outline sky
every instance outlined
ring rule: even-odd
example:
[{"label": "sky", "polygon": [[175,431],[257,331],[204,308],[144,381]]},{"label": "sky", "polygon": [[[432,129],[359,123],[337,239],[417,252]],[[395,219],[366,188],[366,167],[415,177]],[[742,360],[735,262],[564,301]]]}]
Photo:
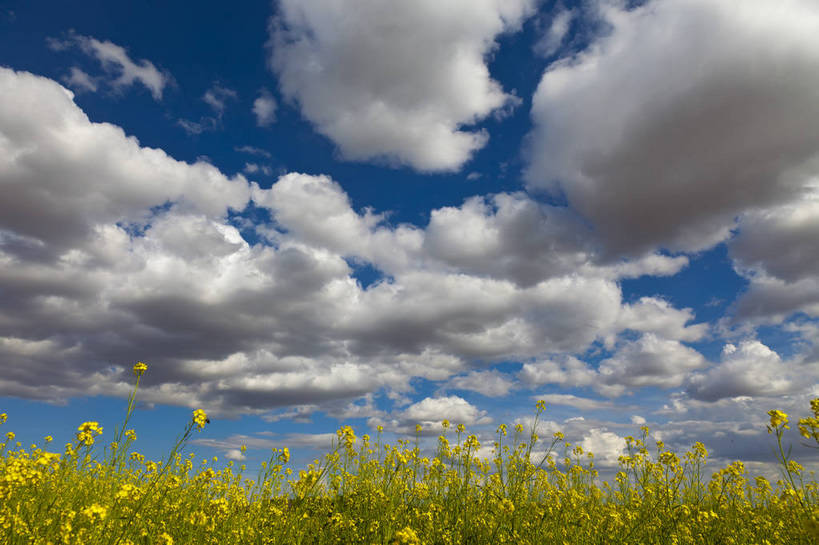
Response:
[{"label": "sky", "polygon": [[[797,420],[819,392],[819,4],[812,0],[584,0],[579,2],[540,0],[296,0],[226,3],[5,0],[0,7],[0,409],[10,416],[3,428],[28,445],[51,433],[59,446],[85,421],[100,421],[108,438],[123,420],[137,360],[147,364],[131,424],[139,434],[135,449],[159,460],[199,408],[212,419],[187,450],[257,468],[273,448],[290,447],[297,465],[326,452],[341,425],[372,435],[383,425],[385,440],[411,437],[420,423],[424,448],[432,450],[445,418],[477,434],[488,457],[499,423],[530,425],[539,398],[548,406],[537,431],[545,437],[561,429],[569,441],[594,452],[600,469],[614,471],[626,437],[644,425],[678,453],[700,440],[710,450],[715,468],[741,458],[753,473],[775,474],[772,438],[765,431],[768,409],[781,409]],[[804,465],[819,469],[819,456],[792,430],[785,436]]]}]

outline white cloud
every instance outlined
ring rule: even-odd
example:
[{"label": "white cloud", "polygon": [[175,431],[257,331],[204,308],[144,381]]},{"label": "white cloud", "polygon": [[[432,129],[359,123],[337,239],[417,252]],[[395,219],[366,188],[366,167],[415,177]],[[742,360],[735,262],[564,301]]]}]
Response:
[{"label": "white cloud", "polygon": [[[132,85],[137,82],[145,86],[151,93],[155,100],[161,100],[165,86],[171,81],[169,75],[156,68],[152,62],[145,60],[133,61],[124,48],[109,41],[101,41],[94,38],[75,34],[73,32],[64,40],[48,39],[49,46],[56,51],[60,51],[76,46],[99,61],[107,74],[113,78],[106,82],[116,89],[121,89]],[[72,69],[72,79],[74,74]]]},{"label": "white cloud", "polygon": [[605,385],[599,385],[597,389],[606,395],[618,395],[624,392],[626,387],[658,386],[664,388],[678,387],[682,384],[691,371],[703,367],[706,363],[704,357],[697,351],[682,344],[675,340],[663,339],[652,333],[645,333],[639,339],[623,344],[613,356],[602,361],[599,366],[599,374]]},{"label": "white cloud", "polygon": [[63,81],[77,91],[85,91],[96,92],[98,87],[97,82],[88,74],[82,70],[76,67],[71,67],[70,74],[64,77]]},{"label": "white cloud", "polygon": [[262,89],[259,96],[254,101],[252,110],[256,118],[257,124],[258,126],[265,127],[270,126],[276,119],[276,115],[277,103],[268,89]]},{"label": "white cloud", "polygon": [[530,387],[534,387],[549,384],[555,384],[574,387],[583,387],[595,384],[598,379],[596,371],[587,364],[572,356],[567,356],[562,361],[546,360],[524,364],[519,374],[520,381]]},{"label": "white cloud", "polygon": [[[493,197],[495,212],[483,212],[480,203],[438,213],[448,220],[425,228],[387,223],[385,214],[353,210],[349,196],[329,177],[289,173],[264,191],[240,175],[229,179],[211,164],[177,162],[160,150],[147,148],[111,124],[91,122],[72,100],[72,93],[47,78],[1,69],[0,80],[0,185],[6,198],[0,201],[0,315],[0,358],[19,371],[0,379],[1,394],[56,400],[97,393],[128,396],[132,361],[139,358],[151,366],[141,394],[146,402],[200,406],[212,414],[268,414],[272,408],[304,405],[334,407],[385,388],[394,401],[409,400],[413,376],[442,382],[500,360],[540,361],[548,354],[584,352],[593,341],[613,335],[624,325],[621,293],[611,268],[597,264],[593,246],[583,256],[587,263],[571,273],[551,264],[572,260],[577,247],[550,241],[542,209],[518,194]],[[432,231],[446,247],[447,231],[461,228],[451,217],[497,229],[501,240],[517,232],[537,242],[492,250],[506,266],[483,268],[461,255],[447,261],[425,241]],[[272,245],[249,245],[228,218],[229,210],[241,211],[252,197],[257,206],[267,208],[275,224],[255,226]],[[529,368],[520,376],[588,385],[598,375],[570,362],[549,375],[549,368]],[[497,373],[463,375],[456,383],[499,395],[513,379]],[[687,336],[686,312],[666,307],[655,310],[658,332]],[[554,251],[527,283],[514,282],[519,266],[538,244]],[[352,275],[351,262],[367,262],[386,276],[364,289]],[[494,384],[475,385],[475,378],[496,377]],[[239,217],[243,229],[253,229],[253,221]],[[557,226],[574,221],[562,216],[554,220]],[[568,230],[554,229],[551,236],[559,238]],[[528,226],[547,231],[529,234]]]},{"label": "white cloud", "polygon": [[777,353],[758,341],[743,341],[738,347],[733,344],[728,344],[723,348],[721,362],[702,374],[694,374],[689,378],[687,392],[693,398],[706,401],[714,401],[727,397],[750,396],[756,397],[761,396],[772,397],[793,392],[797,387],[799,381],[810,381],[810,377],[819,378],[819,368],[814,368],[813,372],[794,363],[788,365],[783,362]]},{"label": "white cloud", "polygon": [[573,207],[590,219],[613,252],[640,253],[658,246],[685,251],[702,250],[728,238],[736,215],[796,199],[816,169],[809,165],[819,157],[819,113],[814,106],[819,73],[819,5],[808,0],[734,2],[729,0],[655,0],[629,11],[605,2],[600,9],[610,28],[584,52],[552,64],[544,74],[533,99],[532,116],[534,122],[527,179],[532,187],[562,188]]},{"label": "white cloud", "polygon": [[618,435],[603,428],[595,428],[590,430],[579,443],[585,452],[593,452],[596,465],[607,467],[617,467],[619,457],[625,453],[626,446],[624,437]]},{"label": "white cloud", "polygon": [[246,459],[246,456],[238,449],[231,449],[226,452],[224,456],[227,460],[234,461],[242,461]]},{"label": "white cloud", "polygon": [[255,174],[260,172],[263,174],[268,176],[272,174],[272,168],[268,165],[260,165],[256,163],[246,162],[243,168],[243,172],[247,174]]},{"label": "white cloud", "polygon": [[233,90],[216,83],[215,82],[205,93],[201,99],[208,104],[215,111],[217,115],[221,117],[224,112],[226,105],[226,101],[237,98],[237,93]]},{"label": "white cloud", "polygon": [[177,124],[189,135],[196,135],[200,134],[208,128],[202,123],[196,122],[184,119],[178,119]]},{"label": "white cloud", "polygon": [[685,325],[694,319],[694,314],[691,308],[681,309],[675,309],[667,301],[654,297],[643,297],[635,303],[623,305],[616,326],[617,331],[628,329],[636,331],[656,333],[664,338],[682,341],[699,341],[705,334],[709,325],[704,323],[689,325]]},{"label": "white cloud", "polygon": [[550,57],[558,51],[562,44],[571,27],[575,14],[574,10],[562,8],[558,10],[553,14],[549,28],[534,46],[534,51],[539,55],[543,57]]},{"label": "white cloud", "polygon": [[514,381],[510,379],[509,375],[495,370],[488,371],[473,371],[465,375],[455,377],[447,383],[447,388],[474,391],[489,397],[505,397],[516,385]]},{"label": "white cloud", "polygon": [[234,147],[235,151],[252,155],[259,155],[268,158],[268,159],[272,157],[271,153],[265,150],[253,146],[246,145]]},{"label": "white cloud", "polygon": [[429,397],[411,405],[397,415],[397,419],[391,423],[392,429],[404,433],[414,433],[416,424],[420,424],[426,434],[440,433],[442,420],[449,420],[453,427],[461,423],[468,427],[473,425],[491,423],[486,411],[482,411],[459,396],[449,396],[447,397]]},{"label": "white cloud", "polygon": [[284,0],[270,26],[270,65],[279,78],[282,95],[298,103],[303,115],[336,144],[345,158],[355,160],[379,159],[407,165],[422,171],[458,170],[489,139],[486,132],[466,128],[514,100],[490,77],[485,58],[494,48],[497,35],[517,29],[533,11],[537,0],[455,0],[444,3],[434,0],[386,5],[374,0],[349,0],[342,3],[328,0]]},{"label": "white cloud", "polygon": [[424,249],[429,256],[453,269],[476,274],[508,279],[527,287],[549,278],[573,274],[610,279],[636,277],[646,274],[659,275],[673,275],[689,263],[685,256],[673,257],[656,254],[648,254],[629,261],[606,264],[595,236],[577,215],[566,208],[542,205],[522,193],[502,193],[483,197],[479,196],[469,198],[459,207],[444,207],[432,211],[424,242]]},{"label": "white cloud", "polygon": [[736,318],[758,321],[781,321],[791,314],[799,311],[819,317],[819,241],[819,186],[815,184],[810,190],[803,193],[799,200],[777,207],[749,212],[742,217],[739,226],[739,234],[729,242],[730,255],[734,260],[735,269],[750,281],[750,285],[737,302]]}]

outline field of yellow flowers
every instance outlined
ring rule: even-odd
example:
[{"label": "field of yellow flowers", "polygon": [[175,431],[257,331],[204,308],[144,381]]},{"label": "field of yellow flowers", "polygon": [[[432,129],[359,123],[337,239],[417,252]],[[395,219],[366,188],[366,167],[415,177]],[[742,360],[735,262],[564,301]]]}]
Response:
[{"label": "field of yellow flowers", "polygon": [[[389,445],[365,435],[358,438],[350,427],[341,427],[333,450],[295,475],[289,466],[288,448],[275,449],[254,480],[234,471],[232,462],[219,471],[203,466],[194,471],[192,456],[181,454],[187,440],[209,422],[206,413],[197,409],[165,461],[151,461],[132,449],[137,434],[127,427],[145,364],[135,364],[136,385],[128,401],[125,420],[101,454],[97,452],[103,430],[96,421],[83,423],[61,454],[46,450],[51,438],[24,450],[11,431],[0,445],[0,544],[96,545],[173,544],[550,544],[815,544],[819,542],[819,486],[786,451],[782,432],[789,427],[788,415],[772,409],[768,431],[776,439],[783,478],[774,484],[762,477],[750,478],[739,460],[706,478],[707,451],[700,442],[681,456],[666,449],[661,441],[649,447],[647,427],[639,438],[627,437],[628,454],[620,458],[621,470],[612,483],[599,482],[592,454],[565,442],[561,432],[545,441],[518,425],[510,438],[505,425],[498,427],[493,460],[477,458],[478,438],[444,420],[435,458],[421,457],[417,439]],[[800,435],[819,444],[819,398],[810,402],[813,416],[799,420]],[[537,403],[534,430],[545,406]]]}]

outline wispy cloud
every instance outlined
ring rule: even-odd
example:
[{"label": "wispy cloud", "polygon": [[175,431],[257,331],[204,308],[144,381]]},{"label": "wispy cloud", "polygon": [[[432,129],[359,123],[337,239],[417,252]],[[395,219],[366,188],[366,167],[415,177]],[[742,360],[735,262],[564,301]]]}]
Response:
[{"label": "wispy cloud", "polygon": [[[153,63],[144,59],[137,61],[132,60],[125,48],[109,41],[101,41],[94,38],[70,32],[64,40],[50,38],[46,41],[49,47],[56,51],[64,51],[73,47],[77,47],[87,54],[98,60],[106,74],[105,83],[117,90],[129,87],[136,83],[140,83],[150,91],[154,99],[161,101],[164,89],[168,84],[171,78],[168,74],[157,69]],[[74,78],[76,74],[73,69],[70,77]]]}]

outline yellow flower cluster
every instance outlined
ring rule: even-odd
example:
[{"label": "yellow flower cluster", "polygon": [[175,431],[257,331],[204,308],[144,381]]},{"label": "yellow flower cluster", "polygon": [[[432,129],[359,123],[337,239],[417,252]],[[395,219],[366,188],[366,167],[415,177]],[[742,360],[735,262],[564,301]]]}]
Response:
[{"label": "yellow flower cluster", "polygon": [[138,377],[142,376],[143,375],[146,370],[147,372],[148,367],[145,363],[141,362],[137,362],[133,367],[133,373]]},{"label": "yellow flower cluster", "polygon": [[102,434],[103,428],[95,421],[93,422],[86,422],[79,426],[78,431],[76,435],[78,443],[89,447],[93,445],[96,436]]},{"label": "yellow flower cluster", "polygon": [[208,424],[209,422],[206,412],[200,409],[198,409],[193,411],[193,420],[198,430],[202,430],[207,422]]}]

